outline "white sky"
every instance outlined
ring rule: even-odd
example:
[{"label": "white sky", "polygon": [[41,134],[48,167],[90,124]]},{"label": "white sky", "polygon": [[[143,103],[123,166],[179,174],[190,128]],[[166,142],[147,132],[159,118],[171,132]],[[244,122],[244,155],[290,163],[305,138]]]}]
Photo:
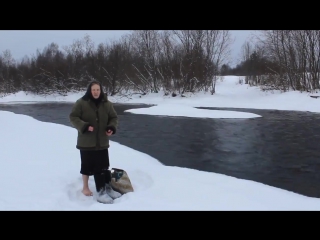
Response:
[{"label": "white sky", "polygon": [[[95,196],[87,197],[81,194],[82,180],[79,172],[80,166],[80,158],[79,151],[75,148],[77,133],[73,128],[57,124],[41,122],[31,117],[0,110],[0,125],[2,126],[0,142],[1,149],[0,168],[1,181],[0,210],[142,210],[320,210],[320,199],[312,198],[252,181],[234,178],[226,175],[183,168],[162,165],[159,161],[146,154],[139,152],[111,140],[110,155],[111,167],[120,168],[127,170],[135,192],[128,193],[115,200],[113,204],[102,204],[95,201],[96,195],[93,178],[90,176],[89,185]],[[224,111],[194,110],[191,106],[234,107],[309,111],[320,112],[319,99],[310,98],[308,93],[291,92],[282,94],[275,92],[274,94],[260,92],[258,88],[238,84],[238,77],[228,76],[223,81],[218,83],[215,95],[201,93],[183,98],[179,97],[162,97],[163,93],[151,94],[125,101],[129,103],[156,103],[158,107],[128,110],[134,114],[154,114],[157,109],[157,115],[183,115],[187,117],[207,117],[211,118],[232,117],[240,118],[261,117],[240,112]],[[52,96],[45,99],[34,96],[26,95],[21,92],[15,95],[0,98],[0,102],[12,104],[33,101],[66,101],[73,102],[84,93],[75,94],[62,98]],[[109,98],[115,102],[124,102],[122,98]],[[162,106],[170,104],[170,108]]]},{"label": "white sky", "polygon": [[[9,49],[12,55],[16,60],[21,60],[25,55],[30,56],[35,55],[38,48],[41,52],[46,47],[53,42],[58,44],[60,49],[64,46],[69,46],[76,40],[82,39],[88,33],[96,46],[100,43],[104,43],[110,39],[117,39],[121,36],[130,32],[130,30],[0,30],[0,55],[6,50]],[[255,31],[251,30],[231,30],[232,36],[237,38],[232,47],[232,56],[234,61],[238,61],[241,47],[245,40]]]}]

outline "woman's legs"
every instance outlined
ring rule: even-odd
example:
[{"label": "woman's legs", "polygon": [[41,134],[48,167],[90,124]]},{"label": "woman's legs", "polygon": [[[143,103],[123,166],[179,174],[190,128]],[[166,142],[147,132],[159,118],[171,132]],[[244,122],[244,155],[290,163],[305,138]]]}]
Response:
[{"label": "woman's legs", "polygon": [[92,192],[89,188],[88,184],[89,180],[89,176],[87,175],[82,174],[83,186],[82,193],[86,196],[93,196],[93,193]]},{"label": "woman's legs", "polygon": [[121,195],[120,193],[113,191],[110,185],[111,177],[111,173],[109,169],[109,158],[108,149],[103,150],[93,151],[80,151],[81,157],[81,168],[80,173],[82,174],[83,184],[83,188],[82,193],[87,196],[92,196],[92,193],[88,185],[89,176],[93,175],[96,187],[96,191],[98,192],[98,201],[105,203],[110,203],[112,202],[109,196],[104,196],[105,194],[109,195],[114,199],[120,197]]},{"label": "woman's legs", "polygon": [[89,181],[89,176],[93,174],[92,173],[93,163],[91,158],[92,152],[90,151],[84,151],[80,150],[81,162],[81,167],[80,172],[82,175],[83,186],[82,193],[86,196],[92,196],[93,194],[91,190],[90,191],[88,183]]}]

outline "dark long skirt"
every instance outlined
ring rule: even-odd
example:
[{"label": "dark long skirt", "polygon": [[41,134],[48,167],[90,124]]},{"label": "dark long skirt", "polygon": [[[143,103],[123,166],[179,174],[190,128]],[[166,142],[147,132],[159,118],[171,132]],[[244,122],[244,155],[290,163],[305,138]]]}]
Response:
[{"label": "dark long skirt", "polygon": [[105,171],[109,169],[110,163],[109,165],[109,160],[108,149],[103,149],[105,150],[80,150],[81,162],[81,167],[80,172],[81,174],[91,176],[95,174],[100,174]]}]

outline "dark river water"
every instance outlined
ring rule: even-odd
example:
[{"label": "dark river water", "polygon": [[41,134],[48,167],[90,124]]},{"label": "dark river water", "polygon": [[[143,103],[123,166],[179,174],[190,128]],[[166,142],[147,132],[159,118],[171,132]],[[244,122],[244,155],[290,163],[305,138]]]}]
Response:
[{"label": "dark river water", "polygon": [[[165,165],[190,168],[205,171],[219,173],[243,179],[251,180],[312,197],[320,197],[320,113],[248,109],[235,109],[225,108],[221,110],[230,110],[255,113],[261,115],[263,118],[243,119],[207,119],[180,117],[154,116],[126,113],[123,110],[135,108],[148,107],[148,105],[120,104],[114,104],[119,116],[119,127],[117,133],[111,140],[118,142],[129,147],[147,154],[157,159]],[[40,121],[51,122],[71,126],[68,119],[68,115],[72,107],[72,103],[38,103],[34,104],[20,104],[10,105],[0,104],[0,110],[10,111],[31,116]],[[222,108],[205,108],[209,109],[220,109]]]}]

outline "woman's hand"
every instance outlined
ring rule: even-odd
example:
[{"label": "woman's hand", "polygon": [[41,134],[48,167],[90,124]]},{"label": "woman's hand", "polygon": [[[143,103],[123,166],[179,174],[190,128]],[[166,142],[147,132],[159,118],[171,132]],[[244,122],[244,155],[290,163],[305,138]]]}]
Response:
[{"label": "woman's hand", "polygon": [[114,133],[113,132],[112,130],[108,130],[107,132],[106,130],[106,135],[110,136]]}]

